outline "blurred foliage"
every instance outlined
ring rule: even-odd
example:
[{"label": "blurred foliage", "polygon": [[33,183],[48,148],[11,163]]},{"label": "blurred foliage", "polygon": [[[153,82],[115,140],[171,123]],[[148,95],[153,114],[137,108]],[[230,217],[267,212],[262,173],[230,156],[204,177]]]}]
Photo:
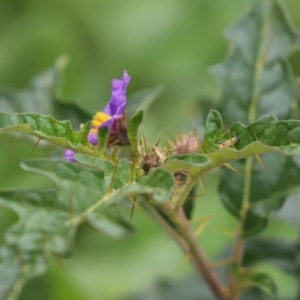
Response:
[{"label": "blurred foliage", "polygon": [[[131,91],[149,88],[164,84],[165,92],[151,108],[143,126],[149,138],[163,128],[162,136],[169,136],[183,127],[187,120],[197,116],[203,99],[215,103],[220,93],[217,85],[207,69],[222,58],[228,49],[222,31],[239,18],[249,5],[249,1],[243,0],[188,1],[172,0],[144,2],[136,1],[115,2],[91,0],[82,3],[69,0],[23,1],[1,0],[0,5],[0,86],[10,86],[23,90],[28,84],[28,79],[48,68],[62,54],[66,54],[71,62],[66,70],[62,93],[65,99],[70,99],[90,112],[101,109],[109,97],[111,79],[127,68],[133,78]],[[134,221],[139,224],[141,232],[134,240],[118,241],[97,234],[88,227],[80,228],[76,256],[69,261],[52,261],[50,275],[32,281],[25,289],[22,299],[115,299],[152,281],[154,277],[171,275],[182,256],[173,243],[166,240],[166,235],[146,216],[137,211],[134,215]],[[30,186],[39,184],[45,186],[50,185],[39,176],[23,176],[18,167],[19,161],[29,156],[44,156],[53,150],[37,148],[31,155],[32,144],[23,139],[16,140],[10,136],[2,136],[0,155],[1,182],[0,187]],[[228,239],[212,230],[221,226],[233,229],[233,221],[224,211],[217,199],[215,191],[217,175],[213,174],[203,180],[208,196],[201,198],[201,205],[197,203],[197,212],[204,214],[217,214],[201,238],[207,251],[213,256]],[[17,217],[2,207],[0,213],[2,223],[1,234]],[[300,27],[297,1],[285,0],[286,4],[296,26]],[[300,74],[300,53],[291,56],[294,73]],[[296,227],[287,227],[282,234],[290,238],[296,238]],[[192,270],[187,266],[177,277],[182,277]]]},{"label": "blurred foliage", "polygon": [[[272,137],[272,141],[269,145],[281,145],[280,139],[285,138],[291,146],[290,151],[294,149],[293,140],[298,138],[300,132],[296,131],[287,133],[289,125],[278,124],[271,130],[272,118],[265,118],[269,115],[274,115],[282,120],[299,117],[300,93],[293,74],[286,59],[289,53],[300,45],[300,33],[294,29],[281,6],[271,1],[260,1],[243,17],[233,26],[226,31],[226,35],[231,43],[231,50],[221,63],[213,68],[222,88],[222,96],[218,108],[226,124],[237,123],[230,128],[230,137],[239,136],[241,141],[237,144],[240,149],[250,141],[262,141],[267,137]],[[245,161],[239,160],[233,164],[234,168],[245,173],[245,178],[236,173],[231,175],[231,170],[222,168],[219,191],[221,199],[229,211],[239,218],[244,214],[242,234],[246,236],[259,232],[267,225],[267,214],[281,206],[293,186],[299,186],[300,171],[298,166],[292,158],[279,157],[275,152],[264,156],[265,168],[257,158],[255,162],[249,158]],[[244,199],[249,192],[248,207],[244,213]],[[240,124],[252,123],[248,128],[246,133]],[[266,124],[268,130],[263,130]],[[243,189],[236,188],[243,185]]]},{"label": "blurred foliage", "polygon": [[[173,134],[173,129],[179,130],[187,117],[196,116],[196,111],[192,109],[191,104],[200,97],[215,99],[219,89],[214,79],[208,72],[209,67],[219,61],[227,50],[226,43],[221,33],[246,10],[249,4],[247,0],[233,0],[229,3],[220,0],[210,1],[199,1],[195,0],[187,2],[178,0],[153,1],[148,3],[133,1],[113,3],[95,0],[86,1],[84,5],[68,0],[47,0],[40,3],[33,1],[16,1],[2,0],[0,4],[1,23],[0,86],[25,87],[28,79],[48,68],[59,55],[66,54],[70,59],[70,64],[67,68],[63,93],[68,98],[73,99],[89,107],[94,111],[105,104],[110,92],[109,80],[127,68],[134,79],[130,88],[132,91],[164,84],[167,90],[162,100],[154,106],[150,118],[156,116],[156,122],[151,122],[151,132],[157,132],[164,128],[166,135]],[[299,26],[296,5],[293,0],[285,1]],[[170,112],[170,117],[166,118],[164,111]],[[177,102],[176,106],[171,104]]]}]

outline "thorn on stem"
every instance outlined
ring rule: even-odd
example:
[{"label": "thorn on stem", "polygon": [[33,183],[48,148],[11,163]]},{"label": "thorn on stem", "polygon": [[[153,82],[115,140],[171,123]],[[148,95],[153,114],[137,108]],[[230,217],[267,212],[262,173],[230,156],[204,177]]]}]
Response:
[{"label": "thorn on stem", "polygon": [[29,155],[30,156],[31,156],[38,145],[40,141],[40,140],[39,138],[33,147]]}]

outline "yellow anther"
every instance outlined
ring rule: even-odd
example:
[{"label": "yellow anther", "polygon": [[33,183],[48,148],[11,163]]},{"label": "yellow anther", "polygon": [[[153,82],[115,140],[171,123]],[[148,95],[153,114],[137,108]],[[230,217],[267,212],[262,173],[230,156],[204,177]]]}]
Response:
[{"label": "yellow anther", "polygon": [[[112,117],[102,112],[97,112],[93,117],[92,123],[92,127],[95,128],[96,132],[95,133],[97,132],[97,128],[102,124],[108,120]],[[91,130],[93,130],[92,128]]]},{"label": "yellow anther", "polygon": [[98,129],[96,128],[91,128],[89,132],[89,133],[96,134],[97,134]]}]

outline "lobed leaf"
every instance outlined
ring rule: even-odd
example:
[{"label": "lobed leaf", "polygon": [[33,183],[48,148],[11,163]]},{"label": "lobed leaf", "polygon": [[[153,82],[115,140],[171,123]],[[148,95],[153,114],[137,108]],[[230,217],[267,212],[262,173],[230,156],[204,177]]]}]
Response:
[{"label": "lobed leaf", "polygon": [[13,247],[5,246],[0,249],[0,257],[1,261],[0,268],[0,300],[14,300],[18,298],[26,282],[36,276],[42,275],[47,269],[47,264],[45,256],[41,255],[40,253],[28,252],[22,252],[22,253]]},{"label": "lobed leaf", "polygon": [[[215,67],[213,71],[221,84],[222,94],[219,110],[226,124],[236,122],[229,130],[232,137],[240,137],[240,141],[234,147],[242,152],[260,148],[262,154],[268,152],[268,148],[286,155],[299,155],[299,121],[295,120],[278,121],[277,117],[281,119],[288,119],[295,116],[299,116],[298,106],[300,95],[297,85],[285,56],[300,43],[300,35],[290,23],[286,13],[279,2],[274,0],[267,0],[263,1],[256,1],[250,11],[235,25],[227,31],[227,37],[230,41],[232,46],[229,53],[222,63]],[[241,220],[245,237],[259,232],[266,226],[269,214],[280,207],[288,195],[299,183],[299,169],[292,158],[281,157],[277,154],[269,154],[262,157],[263,163],[270,172],[266,172],[264,167],[258,161],[250,159],[234,163],[233,167],[246,176],[242,177],[225,168],[221,170],[219,189],[220,198],[228,210]],[[244,127],[241,123],[250,125]]]},{"label": "lobed leaf", "polygon": [[211,162],[209,158],[208,157],[204,155],[194,154],[189,154],[185,155],[177,155],[173,156],[165,162],[164,167],[169,170],[173,172],[179,171],[182,170],[187,170],[191,172],[199,171],[200,170],[205,167],[209,166]]},{"label": "lobed leaf", "polygon": [[[262,157],[263,162],[268,171],[261,165],[260,161],[256,160],[252,163],[250,194],[247,213],[245,217],[244,234],[246,236],[257,233],[267,225],[267,218],[269,213],[280,208],[286,198],[300,183],[300,170],[293,158],[285,157],[275,153]],[[234,124],[230,129],[231,136],[240,136],[240,140],[235,146],[237,150],[229,149],[225,152],[234,152],[239,149],[238,154],[240,158],[247,157],[242,155],[256,150],[260,150],[261,154],[269,152],[271,149],[285,155],[300,155],[299,138],[295,133],[299,130],[300,122],[295,120],[285,121],[278,121],[276,117],[270,116],[257,121],[245,127],[239,123]],[[241,188],[244,184],[244,178],[228,169],[223,169],[221,173],[221,180],[219,186],[220,196],[222,201],[230,212],[239,217],[242,209],[244,192]],[[244,174],[245,165],[244,161],[237,161],[232,166],[240,172]],[[215,154],[208,154],[213,162]]]},{"label": "lobed leaf", "polygon": [[[271,152],[278,152],[287,156],[291,156],[300,155],[300,135],[296,134],[300,131],[300,121],[296,120],[279,121],[275,116],[269,116],[245,126],[240,123],[234,123],[228,131],[230,136],[234,137],[239,136],[239,141],[231,147],[220,149],[210,149],[211,152],[200,154],[174,155],[164,163],[164,167],[173,172],[183,169],[190,170],[201,173],[233,161],[238,160],[252,156],[262,155]],[[244,171],[240,167],[239,171]],[[223,137],[228,135],[226,132]]]},{"label": "lobed leaf", "polygon": [[202,146],[202,151],[205,152],[209,152],[213,149],[218,149],[218,142],[220,142],[222,138],[223,132],[223,121],[221,116],[219,112],[215,110],[210,110],[206,119],[204,142]]},{"label": "lobed leaf", "polygon": [[[42,274],[47,268],[46,257],[51,254],[67,257],[73,253],[74,239],[78,225],[84,221],[110,235],[119,238],[134,234],[135,230],[126,218],[117,203],[117,199],[110,203],[106,204],[105,208],[90,210],[93,206],[98,204],[105,196],[108,188],[107,183],[104,179],[104,171],[97,170],[59,160],[32,159],[24,162],[22,166],[25,170],[32,171],[47,177],[55,183],[56,187],[49,189],[25,189],[0,192],[0,204],[16,212],[19,217],[18,222],[9,229],[6,235],[6,244],[0,267],[0,299],[7,299],[14,294],[16,289],[20,289],[23,284],[33,277]],[[81,222],[75,222],[79,218]],[[81,219],[82,214],[85,218]]]},{"label": "lobed leaf", "polygon": [[279,1],[271,0],[266,0],[262,1],[256,1],[249,12],[237,23],[226,31],[226,36],[229,40],[231,44],[231,48],[227,56],[222,63],[212,69],[220,84],[222,89],[222,95],[220,104],[218,109],[227,125],[229,125],[235,122],[240,122],[244,124],[254,121],[248,119],[250,106],[255,102],[254,107],[252,109],[256,116],[255,118],[261,118],[269,114],[275,115],[280,119],[285,119],[290,118],[293,108],[297,107],[299,96],[299,92],[290,67],[285,58],[291,50],[299,46],[300,42],[299,34],[291,24],[286,12]]},{"label": "lobed leaf", "polygon": [[87,136],[90,129],[90,123],[86,123],[80,131],[73,131],[70,121],[56,121],[53,117],[29,113],[16,113],[12,114],[0,112],[0,131],[20,132],[28,134],[38,138],[38,139],[47,141],[62,147],[72,149],[77,152],[87,153],[91,155],[99,155],[100,153],[90,145],[87,139]]},{"label": "lobed leaf", "polygon": [[161,203],[170,199],[174,185],[173,175],[162,169],[151,170],[149,175],[136,182],[130,183],[131,163],[125,160],[120,160],[117,166],[106,160],[77,153],[76,158],[80,163],[72,163],[62,160],[30,159],[23,162],[21,166],[25,170],[37,173],[50,179],[54,184],[54,188],[40,189],[27,189],[0,191],[0,204],[12,210],[19,216],[19,220],[6,232],[6,245],[1,249],[0,278],[0,299],[16,298],[20,292],[24,284],[33,277],[38,276],[45,272],[47,268],[47,256],[51,254],[56,256],[69,257],[73,252],[74,240],[78,226],[85,221],[95,228],[113,237],[122,238],[132,235],[136,230],[125,214],[123,202],[130,197],[141,195],[150,196],[155,201]]},{"label": "lobed leaf", "polygon": [[112,188],[116,189],[120,188],[124,185],[130,182],[131,171],[132,165],[129,161],[125,160],[120,160],[118,164],[114,165],[110,160],[104,159],[83,154],[76,154],[75,156],[77,161],[82,164],[89,167],[96,169],[102,170],[104,173],[104,177],[109,187],[111,180],[112,176],[113,176]]}]

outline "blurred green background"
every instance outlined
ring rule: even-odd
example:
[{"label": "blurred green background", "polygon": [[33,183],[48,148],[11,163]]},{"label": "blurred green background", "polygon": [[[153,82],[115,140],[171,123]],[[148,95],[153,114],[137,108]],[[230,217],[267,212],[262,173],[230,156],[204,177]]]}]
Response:
[{"label": "blurred green background", "polygon": [[[148,138],[163,130],[159,139],[170,138],[187,128],[188,121],[196,117],[202,100],[217,101],[221,91],[209,71],[210,66],[219,62],[227,52],[229,46],[223,35],[224,30],[240,18],[252,1],[246,0],[161,0],[143,1],[133,0],[119,1],[89,0],[83,1],[61,0],[0,0],[0,87],[26,88],[31,78],[52,66],[57,57],[64,54],[70,58],[65,73],[62,91],[65,101],[74,100],[90,111],[101,110],[110,96],[110,79],[120,77],[126,68],[133,79],[129,87],[129,94],[141,89],[164,85],[165,92],[148,110],[143,126]],[[140,230],[136,236],[128,240],[116,241],[85,226],[79,230],[74,257],[68,260],[58,261],[49,256],[50,272],[27,285],[20,299],[44,299],[105,300],[120,299],[151,284],[159,278],[183,278],[193,273],[192,267],[186,265],[178,272],[174,272],[184,257],[169,237],[144,213],[136,209],[133,220]],[[0,160],[0,188],[26,186],[47,186],[47,182],[35,175],[29,175],[19,169],[20,161],[30,156],[50,156],[53,149],[39,147],[31,154],[33,144],[24,138],[17,139],[8,135],[1,135]],[[233,230],[236,223],[224,210],[218,200],[216,192],[218,172],[206,176],[203,181],[207,194],[198,200],[195,216],[215,215],[200,238],[206,251],[213,257],[232,240],[216,230],[222,228]],[[3,244],[5,230],[16,220],[15,215],[2,207],[0,213],[1,222],[0,239]],[[296,230],[274,222],[267,234],[271,235],[275,231],[283,238],[295,238]],[[286,5],[296,26],[300,28],[299,2],[292,0],[285,0]],[[295,74],[300,74],[300,54],[295,53],[290,58]],[[286,290],[293,289],[287,285]]]}]

